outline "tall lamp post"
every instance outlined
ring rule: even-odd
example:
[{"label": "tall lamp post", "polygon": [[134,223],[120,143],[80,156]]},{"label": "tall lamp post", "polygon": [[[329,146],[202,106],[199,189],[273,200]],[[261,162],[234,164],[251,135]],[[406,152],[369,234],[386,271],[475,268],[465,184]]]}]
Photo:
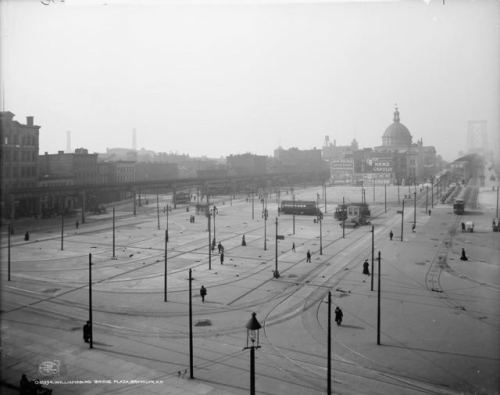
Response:
[{"label": "tall lamp post", "polygon": [[261,329],[261,325],[256,318],[256,313],[253,311],[251,319],[247,322],[246,327],[247,331],[246,346],[244,349],[250,349],[250,394],[255,395],[255,349],[260,348],[259,339],[259,330]]},{"label": "tall lamp post", "polygon": [[268,210],[267,208],[263,208],[262,216],[264,219],[264,250],[267,250],[267,224],[268,214]]},{"label": "tall lamp post", "polygon": [[322,244],[322,225],[323,213],[318,208],[317,219],[318,223],[319,221],[320,235],[320,255],[324,254],[323,253]]},{"label": "tall lamp post", "polygon": [[212,250],[215,250],[216,240],[216,229],[215,218],[218,213],[218,210],[216,206],[214,205],[209,211],[209,215],[213,215],[213,229],[214,231],[212,243]]}]

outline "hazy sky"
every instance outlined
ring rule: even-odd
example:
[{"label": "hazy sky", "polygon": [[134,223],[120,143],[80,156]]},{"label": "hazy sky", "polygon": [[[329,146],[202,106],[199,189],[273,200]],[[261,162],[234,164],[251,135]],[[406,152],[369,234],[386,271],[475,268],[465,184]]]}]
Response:
[{"label": "hazy sky", "polygon": [[132,129],[137,128],[137,146],[158,151],[186,153],[192,156],[216,157],[248,152],[270,156],[276,147],[321,148],[325,134],[342,146],[357,138],[361,148],[381,145],[383,132],[392,121],[395,102],[399,108],[402,123],[408,127],[415,141],[423,137],[424,145],[433,145],[445,159],[452,160],[466,145],[467,120],[486,120],[491,141],[500,133],[500,2],[496,0],[448,0],[387,2],[289,1],[242,1],[76,0],[42,0],[1,0],[1,50],[2,108],[15,114],[18,121],[25,123],[26,115],[33,115],[40,128],[40,153],[66,149],[66,130],[72,132],[72,148],[85,147],[92,152],[104,152],[106,147],[132,147]]}]

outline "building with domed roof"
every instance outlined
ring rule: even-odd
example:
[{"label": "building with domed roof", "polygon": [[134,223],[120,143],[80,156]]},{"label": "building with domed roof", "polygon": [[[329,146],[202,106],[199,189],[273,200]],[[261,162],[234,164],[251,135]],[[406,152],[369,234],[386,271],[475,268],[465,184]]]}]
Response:
[{"label": "building with domed roof", "polygon": [[400,120],[400,114],[397,106],[394,111],[393,122],[386,129],[382,137],[382,146],[374,147],[373,159],[377,158],[390,161],[392,169],[392,177],[394,182],[398,184],[411,184],[425,181],[433,176],[435,172],[436,162],[436,149],[432,146],[423,146],[423,142],[421,138],[417,143],[412,143],[412,136],[409,130]]},{"label": "building with domed roof", "polygon": [[423,146],[422,138],[415,143],[409,129],[401,122],[399,110],[396,106],[393,116],[393,122],[385,130],[382,136],[382,145],[377,147],[360,149],[355,139],[350,146],[337,146],[335,140],[332,145],[328,136],[326,136],[322,152],[323,159],[329,163],[332,182],[364,184],[362,183],[372,183],[384,184],[391,183],[406,185],[426,181],[433,177],[436,171],[436,149],[432,146]]}]

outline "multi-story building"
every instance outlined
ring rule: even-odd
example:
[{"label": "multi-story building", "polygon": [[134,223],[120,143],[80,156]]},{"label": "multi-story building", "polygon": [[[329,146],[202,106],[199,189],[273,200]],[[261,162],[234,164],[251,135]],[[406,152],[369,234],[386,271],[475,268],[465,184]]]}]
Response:
[{"label": "multi-story building", "polygon": [[278,172],[302,174],[303,173],[313,173],[322,174],[328,169],[326,164],[323,160],[321,156],[322,151],[315,148],[311,150],[300,150],[294,147],[287,150],[280,147],[274,151],[274,155],[273,170]]},{"label": "multi-story building", "polygon": [[423,182],[429,179],[435,174],[436,168],[436,149],[432,146],[424,146],[421,139],[416,143],[412,143],[412,137],[407,127],[400,122],[400,115],[397,107],[394,112],[393,123],[387,127],[382,137],[382,145],[374,148],[373,157],[391,159],[393,172],[392,177],[394,182],[401,184],[411,184],[417,182]]},{"label": "multi-story building", "polygon": [[16,212],[26,215],[36,212],[37,201],[33,198],[19,199],[15,202],[10,202],[9,195],[10,190],[18,188],[27,188],[37,186],[38,180],[37,166],[39,146],[39,132],[40,126],[34,125],[34,116],[27,116],[26,125],[14,120],[14,114],[9,111],[0,112],[0,137],[1,185],[1,204],[2,216],[9,216],[11,211],[10,204],[16,204]]},{"label": "multi-story building", "polygon": [[231,155],[226,158],[227,167],[230,175],[254,175],[265,174],[267,170],[267,157],[263,156],[247,153],[245,154],[235,155]]},{"label": "multi-story building", "polygon": [[177,179],[179,173],[177,164],[173,163],[164,163],[136,162],[135,165],[135,181],[142,181],[165,180]]},{"label": "multi-story building", "polygon": [[46,153],[39,156],[39,163],[38,163],[40,179],[50,184],[51,179],[55,182],[59,179],[73,179],[73,185],[87,185],[98,184],[100,180],[97,163],[97,153],[89,154],[87,149],[79,148],[73,153],[65,153],[59,150],[57,154],[50,154]]}]

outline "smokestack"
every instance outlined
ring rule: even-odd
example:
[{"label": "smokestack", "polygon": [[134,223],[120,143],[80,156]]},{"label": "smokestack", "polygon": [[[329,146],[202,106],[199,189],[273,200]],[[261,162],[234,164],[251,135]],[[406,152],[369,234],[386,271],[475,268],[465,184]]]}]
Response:
[{"label": "smokestack", "polygon": [[71,131],[67,131],[66,134],[66,152],[71,153]]},{"label": "smokestack", "polygon": [[27,121],[27,126],[33,126],[34,124],[34,117],[32,116],[28,116],[26,117]]},{"label": "smokestack", "polygon": [[132,140],[132,148],[135,152],[137,149],[137,141],[136,130],[134,127],[133,131]]}]

